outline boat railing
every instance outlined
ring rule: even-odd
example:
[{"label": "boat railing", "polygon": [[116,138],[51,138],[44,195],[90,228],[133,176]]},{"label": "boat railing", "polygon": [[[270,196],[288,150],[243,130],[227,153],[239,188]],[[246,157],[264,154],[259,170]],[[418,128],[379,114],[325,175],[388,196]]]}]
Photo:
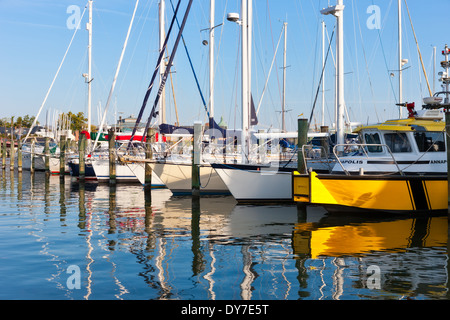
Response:
[{"label": "boat railing", "polygon": [[314,146],[310,144],[305,144],[307,145],[302,145],[302,154],[303,160],[307,167],[310,166],[311,168],[311,161],[320,162],[326,164],[322,167],[327,167],[329,172],[331,172],[332,168],[332,164],[334,164],[335,158],[331,157],[326,147],[322,146]]},{"label": "boat railing", "polygon": [[[341,160],[343,152],[342,149],[349,148],[353,153],[357,153],[360,155],[365,155],[367,159],[374,158],[368,154],[367,150],[372,147],[380,147],[385,149],[392,159],[394,164],[397,168],[400,175],[404,175],[403,171],[400,168],[392,152],[389,147],[385,144],[365,144],[356,143],[352,144],[338,144],[334,145],[333,149],[333,153],[337,161],[347,176],[351,174],[348,171],[342,163]],[[348,158],[352,156],[347,155]]]}]

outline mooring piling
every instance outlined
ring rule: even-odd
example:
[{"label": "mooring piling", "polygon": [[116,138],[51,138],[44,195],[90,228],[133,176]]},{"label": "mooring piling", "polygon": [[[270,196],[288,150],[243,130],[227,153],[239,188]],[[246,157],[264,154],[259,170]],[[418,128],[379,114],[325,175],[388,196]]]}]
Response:
[{"label": "mooring piling", "polygon": [[194,125],[193,149],[192,156],[192,175],[191,179],[192,183],[192,196],[200,196],[200,172],[201,150],[202,126],[202,122],[195,122]]},{"label": "mooring piling", "polygon": [[60,169],[59,174],[60,178],[63,179],[65,175],[65,159],[66,143],[66,139],[65,135],[61,135],[60,138],[59,145],[60,143],[59,149],[60,147],[59,168]]},{"label": "mooring piling", "polygon": [[115,144],[115,133],[114,129],[110,129],[109,131],[108,129],[108,139],[109,159],[109,182],[112,186],[116,184],[116,165]]}]

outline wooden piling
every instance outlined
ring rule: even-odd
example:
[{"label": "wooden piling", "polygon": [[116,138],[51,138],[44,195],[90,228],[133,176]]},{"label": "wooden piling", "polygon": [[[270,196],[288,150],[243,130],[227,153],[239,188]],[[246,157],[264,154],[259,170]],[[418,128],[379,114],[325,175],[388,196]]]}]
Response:
[{"label": "wooden piling", "polygon": [[298,148],[298,167],[297,169],[299,173],[306,173],[307,168],[305,160],[303,156],[302,150],[302,146],[307,144],[308,123],[307,119],[298,119],[298,144],[297,142]]},{"label": "wooden piling", "polygon": [[[322,150],[326,151],[324,152],[326,153],[322,154],[322,158],[328,158],[329,150],[329,145],[328,136],[321,138],[321,144]],[[320,132],[323,133],[328,133],[329,128],[327,127],[329,126],[321,126],[320,128]]]},{"label": "wooden piling", "polygon": [[194,125],[193,149],[192,158],[192,175],[191,179],[192,187],[192,196],[200,196],[200,169],[201,149],[202,127],[202,122],[195,122]]},{"label": "wooden piling", "polygon": [[79,180],[80,182],[84,182],[85,180],[85,145],[86,137],[84,133],[81,133],[79,139],[78,143],[79,163]]},{"label": "wooden piling", "polygon": [[13,171],[14,169],[15,158],[14,141],[13,137],[11,137],[10,150],[10,170]]},{"label": "wooden piling", "polygon": [[30,161],[31,162],[30,167],[30,172],[32,175],[35,171],[35,158],[34,154],[35,150],[35,143],[34,138],[31,144],[31,148]]},{"label": "wooden piling", "polygon": [[45,140],[44,152],[45,158],[45,171],[46,175],[50,175],[50,154],[49,141],[50,141],[49,137],[46,137]]},{"label": "wooden piling", "polygon": [[116,183],[116,165],[115,144],[115,133],[114,129],[110,129],[109,131],[108,129],[108,134],[109,164],[109,183],[113,185],[117,184]]},{"label": "wooden piling", "polygon": [[60,178],[64,178],[65,174],[65,159],[66,143],[66,139],[65,135],[61,135],[60,138],[59,144],[61,145],[59,147],[60,151],[60,155],[59,159],[60,163],[60,173],[59,171]]},{"label": "wooden piling", "polygon": [[18,172],[22,172],[22,150],[21,141],[22,140],[18,139],[17,144],[17,154]]},{"label": "wooden piling", "polygon": [[6,162],[7,148],[7,144],[6,139],[3,139],[2,144],[2,167],[4,171],[6,168]]},{"label": "wooden piling", "polygon": [[[147,131],[146,142],[146,149],[145,156],[146,154],[146,159],[149,160],[153,158],[152,145],[154,143],[155,137],[154,132],[155,130],[151,128],[150,127]],[[152,176],[152,169],[149,162],[145,162],[145,178],[144,187],[146,191],[147,191],[151,190]]]}]

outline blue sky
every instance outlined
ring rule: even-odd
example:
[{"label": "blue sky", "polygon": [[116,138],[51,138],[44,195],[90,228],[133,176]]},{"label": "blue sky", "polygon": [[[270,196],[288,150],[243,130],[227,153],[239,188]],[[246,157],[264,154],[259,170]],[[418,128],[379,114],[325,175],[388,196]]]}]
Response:
[{"label": "blue sky", "polygon": [[[72,5],[78,6],[82,12],[88,0],[0,0],[0,118],[6,118],[37,114],[74,32],[66,26],[73,13],[67,9]],[[397,60],[397,0],[344,0],[345,38],[345,98],[350,121],[376,123],[399,115],[395,104],[398,93]],[[320,9],[335,4],[335,0],[254,0],[254,29],[252,90],[255,103],[259,102],[283,23],[288,22],[286,109],[287,130],[296,130],[296,118],[301,114],[309,119],[318,84],[322,64],[320,23],[324,19],[329,37],[335,25],[335,17],[320,15]],[[136,18],[122,66],[107,121],[111,124],[117,116],[125,117],[138,114],[158,56],[158,0],[140,0]],[[105,106],[136,0],[94,0],[93,41],[92,123],[99,123],[99,110]],[[240,12],[240,0],[216,0],[216,24],[225,23],[216,29],[216,118],[223,117],[230,127],[240,128],[240,87],[239,26],[225,20],[226,12]],[[87,72],[87,12],[38,121],[44,124],[47,111],[50,116],[56,112],[87,112],[87,87],[81,74]],[[433,86],[432,47],[437,46],[437,65],[442,57],[441,50],[448,41],[448,24],[449,0],[408,0],[408,6],[431,86]],[[191,125],[197,120],[205,121],[205,112],[182,44],[180,44],[174,63],[172,78],[167,81],[168,122],[176,122],[176,111],[182,124]],[[208,48],[201,41],[209,38],[207,32],[201,30],[209,26],[209,0],[195,0],[184,33],[185,40],[204,95],[208,98]],[[404,99],[420,106],[422,98],[428,94],[406,8],[403,1],[403,56],[409,60],[404,73]],[[280,124],[283,48],[281,44],[261,107],[259,128],[280,128]],[[325,73],[326,99],[325,125],[332,125],[334,101],[334,75],[333,62],[330,57]],[[373,14],[367,10],[373,4],[380,8],[381,29],[370,29],[366,24]],[[320,125],[321,97],[319,93],[313,124]],[[167,22],[172,18],[171,1],[167,0]],[[153,104],[155,89],[146,108],[145,119]],[[179,17],[180,22],[188,0],[182,0]],[[439,84],[436,80],[436,90],[440,90]],[[173,36],[168,48],[173,46]],[[335,46],[333,42],[332,49],[335,56]]]}]

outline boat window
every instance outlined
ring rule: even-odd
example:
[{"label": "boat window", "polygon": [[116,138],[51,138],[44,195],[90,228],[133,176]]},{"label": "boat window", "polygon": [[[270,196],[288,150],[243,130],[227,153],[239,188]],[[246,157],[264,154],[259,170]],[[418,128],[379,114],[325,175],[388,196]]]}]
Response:
[{"label": "boat window", "polygon": [[406,134],[404,133],[385,133],[384,136],[386,143],[386,144],[390,149],[392,153],[410,152],[413,150],[412,149]]},{"label": "boat window", "polygon": [[[365,143],[368,144],[379,144],[381,143],[380,138],[378,133],[366,133],[364,136]],[[368,152],[374,152],[372,153],[378,152],[382,152],[382,146],[367,146]]]},{"label": "boat window", "polygon": [[414,135],[418,148],[420,152],[445,152],[445,147],[444,132],[415,132]]}]

